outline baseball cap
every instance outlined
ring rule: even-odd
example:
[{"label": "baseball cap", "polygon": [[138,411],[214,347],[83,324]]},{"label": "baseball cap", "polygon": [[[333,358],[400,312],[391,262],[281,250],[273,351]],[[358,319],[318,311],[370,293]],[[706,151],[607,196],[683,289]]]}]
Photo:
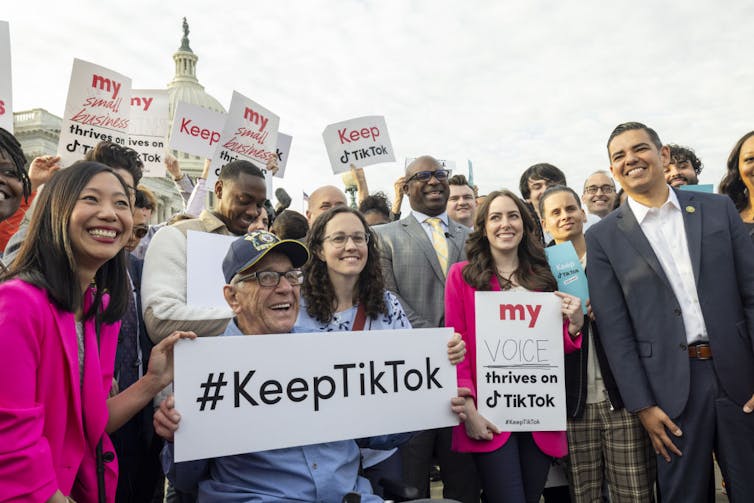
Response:
[{"label": "baseball cap", "polygon": [[252,267],[270,252],[274,251],[284,254],[291,260],[293,267],[299,268],[305,264],[309,256],[308,247],[296,240],[281,240],[275,235],[266,231],[258,230],[249,233],[233,241],[223,261],[222,267],[226,283],[230,284],[234,276]]}]

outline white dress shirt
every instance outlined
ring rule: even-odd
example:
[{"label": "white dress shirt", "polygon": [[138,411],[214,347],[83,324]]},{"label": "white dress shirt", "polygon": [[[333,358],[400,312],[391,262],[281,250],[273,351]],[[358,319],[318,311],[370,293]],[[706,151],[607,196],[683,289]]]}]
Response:
[{"label": "white dress shirt", "polygon": [[707,331],[700,305],[688,248],[688,244],[681,207],[674,191],[670,187],[667,201],[660,208],[652,208],[642,205],[629,196],[628,203],[660,263],[667,277],[681,309],[686,335],[687,343],[706,342],[708,338]]}]

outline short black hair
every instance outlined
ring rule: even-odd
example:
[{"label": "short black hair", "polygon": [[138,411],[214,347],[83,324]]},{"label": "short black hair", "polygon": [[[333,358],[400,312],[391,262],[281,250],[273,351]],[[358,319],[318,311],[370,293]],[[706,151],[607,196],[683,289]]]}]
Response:
[{"label": "short black hair", "polygon": [[607,144],[608,156],[609,154],[609,145],[615,137],[628,131],[635,130],[644,130],[649,136],[653,144],[660,150],[663,145],[656,131],[642,123],[638,122],[627,122],[617,125],[608,138]]},{"label": "short black hair", "polygon": [[270,232],[276,235],[281,239],[290,239],[303,240],[307,235],[309,231],[309,225],[305,216],[300,213],[293,210],[286,209],[276,216],[270,228]]},{"label": "short black hair", "polygon": [[560,169],[553,165],[548,163],[539,163],[529,167],[522,173],[519,184],[520,192],[524,199],[529,199],[531,194],[528,184],[529,179],[538,180],[546,180],[558,185],[567,185],[565,175]]},{"label": "short black hair", "polygon": [[222,167],[219,176],[219,180],[237,180],[242,172],[243,173],[250,175],[259,177],[263,179],[265,178],[264,174],[261,169],[249,161],[238,159],[239,160],[232,161]]},{"label": "short black hair", "polygon": [[134,150],[128,147],[121,146],[116,143],[107,141],[101,141],[93,149],[88,151],[85,156],[85,160],[98,162],[115,169],[123,169],[129,172],[132,176],[134,180],[133,190],[139,183],[143,175],[143,163],[138,153]]},{"label": "short black hair", "polygon": [[675,144],[669,144],[667,145],[670,150],[670,157],[672,162],[675,163],[686,161],[690,162],[696,174],[699,175],[703,168],[703,164],[694,151],[694,150],[689,147],[682,146]]},{"label": "short black hair", "polygon": [[0,157],[5,157],[4,152],[16,167],[16,174],[22,183],[23,196],[27,202],[31,192],[31,183],[27,171],[25,167],[27,160],[23,152],[21,145],[15,137],[7,130],[0,128]]},{"label": "short black hair", "polygon": [[359,203],[359,211],[364,215],[371,212],[376,212],[385,216],[386,219],[390,220],[390,207],[388,199],[385,193],[380,191],[366,197]]}]

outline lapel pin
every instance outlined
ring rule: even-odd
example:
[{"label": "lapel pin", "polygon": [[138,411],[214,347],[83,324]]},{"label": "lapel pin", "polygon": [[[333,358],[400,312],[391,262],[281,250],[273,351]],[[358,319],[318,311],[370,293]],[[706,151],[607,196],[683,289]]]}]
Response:
[{"label": "lapel pin", "polygon": [[687,213],[694,213],[695,211],[695,207],[691,206],[686,206],[685,210],[686,210]]}]

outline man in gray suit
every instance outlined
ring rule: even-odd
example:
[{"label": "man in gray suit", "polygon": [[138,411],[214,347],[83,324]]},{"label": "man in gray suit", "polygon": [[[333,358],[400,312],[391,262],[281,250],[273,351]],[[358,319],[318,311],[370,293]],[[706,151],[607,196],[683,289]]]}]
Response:
[{"label": "man in gray suit", "polygon": [[[470,229],[449,219],[446,212],[446,206],[449,195],[449,170],[443,168],[437,160],[429,156],[421,156],[406,167],[404,191],[409,197],[411,212],[405,219],[372,228],[380,236],[381,250],[381,263],[386,287],[398,297],[414,328],[444,327],[444,292],[447,269],[454,263],[465,259],[465,242]],[[439,460],[444,486],[444,497],[470,503],[479,501],[479,484],[471,455],[450,452],[451,428],[423,431],[402,448],[405,480],[420,489],[423,497],[427,497],[430,463],[434,452]]]},{"label": "man in gray suit", "polygon": [[754,414],[750,414],[754,405],[754,248],[730,199],[718,195],[677,191],[667,186],[662,170],[670,161],[669,148],[662,145],[656,132],[640,123],[619,124],[607,141],[612,174],[629,196],[627,202],[599,222],[586,234],[590,297],[603,345],[627,409],[638,414],[658,455],[658,475],[663,502],[708,502],[712,478],[712,451],[716,453],[732,502],[750,501],[754,492]]}]

